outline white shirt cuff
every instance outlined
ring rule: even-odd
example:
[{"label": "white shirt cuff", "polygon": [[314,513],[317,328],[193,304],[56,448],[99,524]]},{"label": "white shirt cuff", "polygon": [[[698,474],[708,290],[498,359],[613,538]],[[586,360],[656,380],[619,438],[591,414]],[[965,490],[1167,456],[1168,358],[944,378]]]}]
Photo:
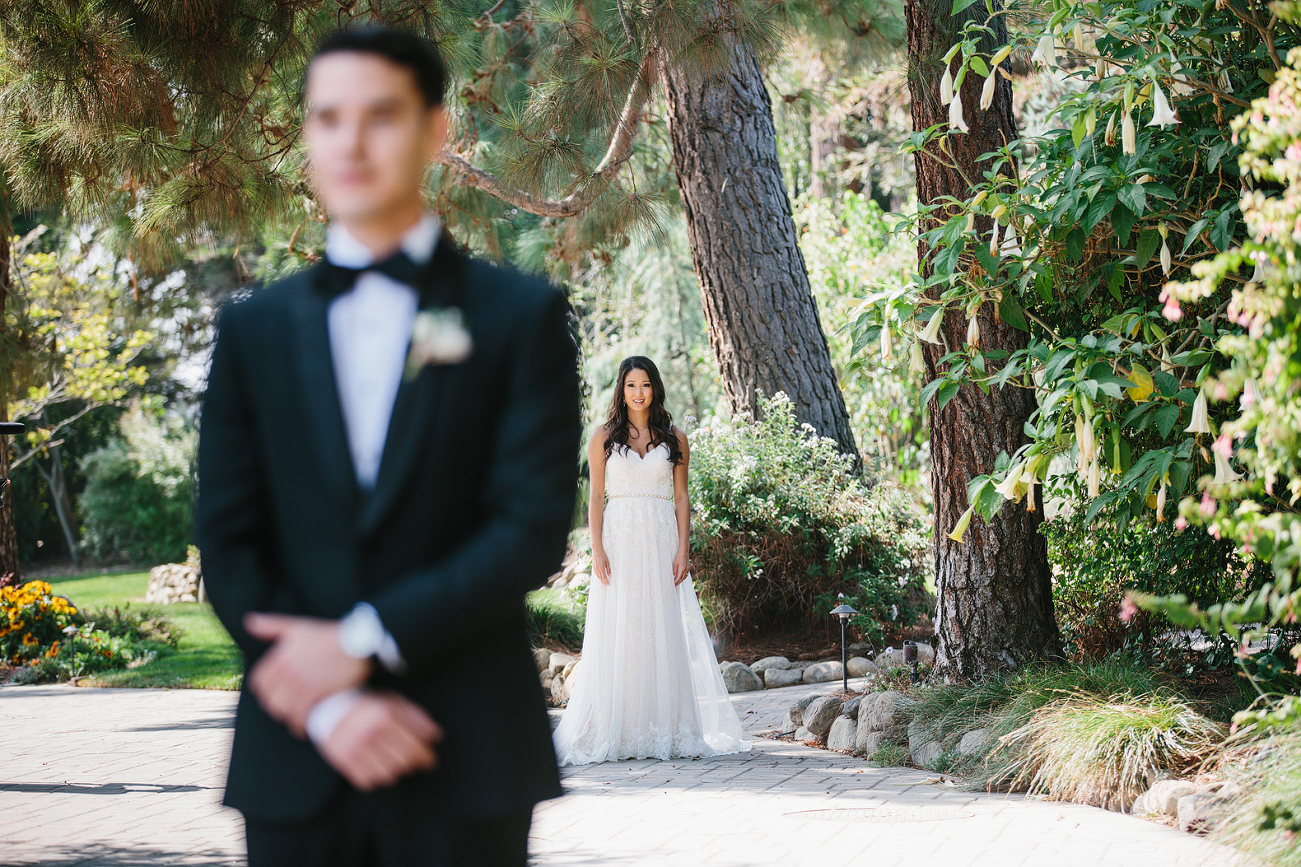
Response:
[{"label": "white shirt cuff", "polygon": [[360,688],[351,688],[333,694],[321,700],[310,710],[305,725],[308,736],[318,750],[322,749],[337,727],[363,696]]},{"label": "white shirt cuff", "polygon": [[[349,630],[357,626],[363,637],[363,650],[349,650],[345,644],[345,652],[360,655],[372,653],[390,673],[401,675],[406,671],[406,664],[401,654],[395,639],[384,627],[377,611],[370,603],[360,602],[340,621],[341,630]],[[345,640],[341,634],[341,643]]]}]

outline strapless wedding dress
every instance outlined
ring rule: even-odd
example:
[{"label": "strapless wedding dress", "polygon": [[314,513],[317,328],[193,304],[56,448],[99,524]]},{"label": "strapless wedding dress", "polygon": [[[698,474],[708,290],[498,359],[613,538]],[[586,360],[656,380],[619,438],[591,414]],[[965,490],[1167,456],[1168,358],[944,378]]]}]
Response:
[{"label": "strapless wedding dress", "polygon": [[590,587],[581,664],[577,668],[572,696],[553,735],[560,765],[632,759],[705,756],[748,751],[740,720],[727,694],[691,579],[674,586],[671,566],[679,545],[668,445],[661,443],[650,449],[644,458],[631,449],[612,451],[605,465],[606,493],[602,539],[612,569],[608,587],[593,575]]}]

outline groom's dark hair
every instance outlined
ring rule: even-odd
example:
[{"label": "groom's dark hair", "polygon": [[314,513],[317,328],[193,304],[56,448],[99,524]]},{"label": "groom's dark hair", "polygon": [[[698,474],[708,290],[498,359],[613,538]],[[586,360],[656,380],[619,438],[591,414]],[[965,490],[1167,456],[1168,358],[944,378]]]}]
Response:
[{"label": "groom's dark hair", "polygon": [[330,53],[347,51],[378,55],[411,71],[427,108],[443,105],[447,76],[446,67],[437,46],[430,40],[407,31],[382,25],[364,25],[339,30],[326,37],[318,45],[310,61]]}]

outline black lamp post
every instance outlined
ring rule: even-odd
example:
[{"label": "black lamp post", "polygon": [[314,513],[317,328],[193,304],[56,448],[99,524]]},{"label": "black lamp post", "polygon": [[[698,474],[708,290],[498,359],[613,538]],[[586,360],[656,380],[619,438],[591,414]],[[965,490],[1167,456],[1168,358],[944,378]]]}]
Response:
[{"label": "black lamp post", "polygon": [[[842,654],[842,692],[848,692],[847,677],[846,625],[849,618],[859,612],[841,600],[840,604],[829,613],[840,618]],[[844,600],[844,594],[839,594],[839,599]]]},{"label": "black lamp post", "polygon": [[[20,422],[0,422],[0,448],[7,448],[6,436],[17,435],[24,433],[25,425]],[[4,502],[4,498],[7,493],[10,481],[7,477],[0,479],[0,507]]]}]

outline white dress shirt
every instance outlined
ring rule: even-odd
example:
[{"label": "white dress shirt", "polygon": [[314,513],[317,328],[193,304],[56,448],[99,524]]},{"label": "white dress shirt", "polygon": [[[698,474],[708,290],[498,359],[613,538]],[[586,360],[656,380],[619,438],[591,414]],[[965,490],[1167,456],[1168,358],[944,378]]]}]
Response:
[{"label": "white dress shirt", "polygon": [[[330,350],[349,447],[358,483],[369,491],[376,482],[397,393],[403,375],[419,299],[417,290],[374,270],[359,274],[353,288],[332,300],[327,312]],[[310,711],[305,725],[310,739],[320,748],[363,694],[362,689],[348,689],[321,700]],[[332,224],[327,232],[326,257],[335,264],[351,268],[363,268],[377,261],[373,253],[342,226]],[[403,236],[399,247],[418,265],[430,260],[438,242],[441,224],[428,213]],[[386,631],[377,655],[386,668],[399,673],[405,666],[394,639]],[[379,617],[372,606],[361,602],[347,617]]]}]

